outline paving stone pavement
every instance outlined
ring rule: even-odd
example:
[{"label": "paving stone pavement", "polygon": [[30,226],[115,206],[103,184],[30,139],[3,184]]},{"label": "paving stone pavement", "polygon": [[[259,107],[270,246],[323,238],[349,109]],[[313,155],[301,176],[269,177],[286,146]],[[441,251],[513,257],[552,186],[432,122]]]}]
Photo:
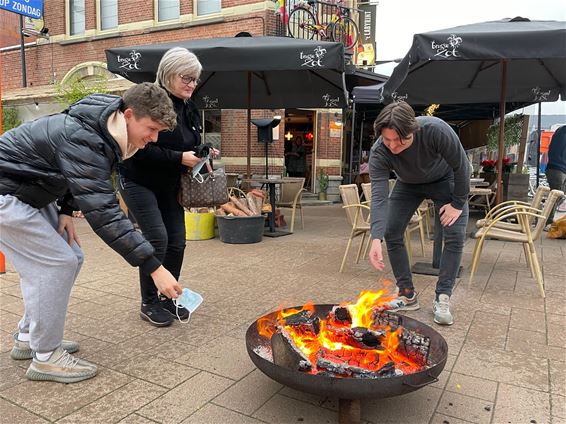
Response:
[{"label": "paving stone pavement", "polygon": [[[0,278],[0,421],[4,423],[298,423],[338,423],[338,400],[298,392],[276,383],[257,370],[246,353],[244,335],[248,326],[259,316],[280,307],[307,303],[335,303],[355,299],[362,289],[379,289],[381,278],[391,278],[391,272],[377,273],[365,258],[355,265],[353,248],[344,273],[337,273],[350,231],[341,205],[305,207],[305,229],[297,228],[293,235],[279,238],[264,238],[261,243],[245,245],[224,244],[218,239],[188,242],[181,282],[203,295],[204,302],[187,326],[177,322],[171,327],[158,329],[139,319],[138,273],[96,237],[84,220],[76,220],[86,259],[70,298],[65,337],[81,342],[79,356],[99,364],[100,373],[96,378],[75,384],[26,381],[24,374],[29,362],[10,360],[11,338],[23,308],[17,275],[11,267]],[[469,267],[474,240],[467,240],[463,260],[464,271],[452,297],[456,323],[448,328],[433,324],[431,309],[436,278],[414,275],[415,285],[420,296],[421,310],[406,314],[434,327],[446,338],[449,348],[448,362],[438,382],[409,394],[393,398],[362,401],[362,421],[367,424],[388,423],[442,424],[473,423],[566,423],[566,241],[542,239],[537,246],[544,271],[547,299],[541,299],[535,280],[529,275],[521,245],[491,241],[486,244],[475,282],[468,288]],[[414,261],[431,260],[432,242],[427,243],[426,259],[419,256],[415,242]]]}]

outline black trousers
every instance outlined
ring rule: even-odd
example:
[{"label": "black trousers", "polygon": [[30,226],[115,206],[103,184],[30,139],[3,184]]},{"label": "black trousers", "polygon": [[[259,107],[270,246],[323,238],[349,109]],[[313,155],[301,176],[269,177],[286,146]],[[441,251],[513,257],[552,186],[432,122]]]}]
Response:
[{"label": "black trousers", "polygon": [[[151,243],[155,250],[155,256],[163,265],[178,281],[180,274],[186,242],[185,233],[184,210],[177,200],[177,190],[161,191],[155,191],[126,179],[122,178],[120,192],[128,207],[139,226],[145,238]],[[150,275],[143,273],[140,269],[140,286],[142,302],[146,304],[156,302],[158,298],[158,291]]]},{"label": "black trousers", "polygon": [[[398,181],[390,195],[389,201],[388,216],[384,238],[386,242],[390,263],[398,285],[399,289],[413,288],[412,274],[406,248],[404,242],[404,232],[412,216],[422,201],[427,198],[433,199],[435,207],[435,213],[439,216],[439,209],[444,205],[451,202],[454,183],[448,179],[436,182],[424,184],[408,184]],[[440,262],[439,276],[436,286],[436,295],[445,294],[451,296],[461,261],[469,212],[467,202],[466,202],[459,217],[452,226],[443,227],[443,239],[444,245]]]}]

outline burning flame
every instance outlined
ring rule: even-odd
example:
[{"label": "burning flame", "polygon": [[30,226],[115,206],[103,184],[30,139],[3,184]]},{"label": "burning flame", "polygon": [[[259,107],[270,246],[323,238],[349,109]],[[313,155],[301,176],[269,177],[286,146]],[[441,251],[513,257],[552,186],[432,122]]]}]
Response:
[{"label": "burning flame", "polygon": [[[351,323],[338,320],[331,313],[327,319],[320,319],[320,329],[317,334],[300,325],[287,325],[285,319],[291,316],[309,310],[309,315],[313,315],[315,310],[314,304],[310,302],[298,308],[281,309],[275,318],[263,317],[258,320],[257,327],[260,335],[270,339],[279,327],[283,327],[290,336],[298,349],[308,358],[313,365],[312,373],[316,373],[316,363],[321,350],[332,356],[343,358],[355,357],[359,367],[363,367],[369,370],[378,370],[389,362],[395,362],[395,368],[407,373],[414,372],[421,369],[423,364],[408,357],[398,350],[400,343],[400,337],[403,331],[403,327],[392,328],[388,325],[378,326],[375,322],[375,313],[381,309],[383,305],[394,298],[391,282],[385,282],[385,287],[377,291],[362,291],[355,303],[345,302],[339,306],[347,309],[351,317]],[[341,331],[349,329],[361,328],[384,334],[376,348],[353,346]]]}]

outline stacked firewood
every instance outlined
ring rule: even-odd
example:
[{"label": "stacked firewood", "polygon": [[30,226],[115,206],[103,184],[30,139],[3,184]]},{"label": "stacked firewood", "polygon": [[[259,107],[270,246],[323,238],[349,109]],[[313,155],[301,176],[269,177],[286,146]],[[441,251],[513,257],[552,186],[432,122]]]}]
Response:
[{"label": "stacked firewood", "polygon": [[[217,209],[216,214],[220,216],[239,216],[243,217],[248,216],[254,216],[261,215],[262,212],[268,212],[272,209],[269,204],[265,203],[266,197],[264,191],[257,189],[252,189],[246,193],[242,192],[240,196],[235,192],[229,196],[230,201],[222,205]],[[270,210],[266,210],[268,206]]]}]

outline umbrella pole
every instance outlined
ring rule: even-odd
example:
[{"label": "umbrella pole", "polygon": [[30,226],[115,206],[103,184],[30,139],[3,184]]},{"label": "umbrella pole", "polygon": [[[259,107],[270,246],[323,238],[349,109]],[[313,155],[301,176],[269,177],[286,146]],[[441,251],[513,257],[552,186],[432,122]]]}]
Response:
[{"label": "umbrella pole", "polygon": [[251,72],[247,72],[247,85],[248,89],[247,98],[247,155],[247,163],[246,174],[248,179],[252,178],[251,177]]},{"label": "umbrella pole", "polygon": [[539,102],[538,105],[538,109],[537,130],[536,153],[536,188],[538,188],[540,182],[539,178],[540,178],[539,172],[540,166],[540,150],[541,128],[541,102]]},{"label": "umbrella pole", "polygon": [[500,98],[499,113],[500,117],[499,134],[498,156],[497,163],[497,180],[496,203],[497,204],[501,203],[502,199],[503,183],[502,161],[503,159],[505,143],[504,139],[505,121],[505,103],[506,93],[507,71],[507,60],[501,60],[501,87]]},{"label": "umbrella pole", "polygon": [[354,101],[352,108],[351,140],[350,144],[349,167],[348,172],[349,170],[349,184],[353,183],[353,177],[352,179],[353,171],[352,173],[353,161],[353,154],[354,148],[355,132],[356,108],[356,104]]}]

